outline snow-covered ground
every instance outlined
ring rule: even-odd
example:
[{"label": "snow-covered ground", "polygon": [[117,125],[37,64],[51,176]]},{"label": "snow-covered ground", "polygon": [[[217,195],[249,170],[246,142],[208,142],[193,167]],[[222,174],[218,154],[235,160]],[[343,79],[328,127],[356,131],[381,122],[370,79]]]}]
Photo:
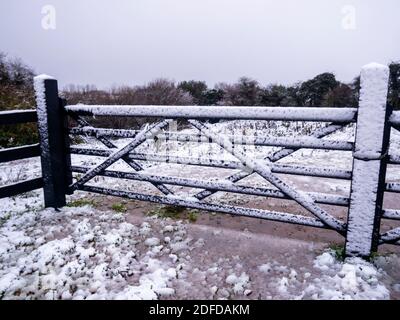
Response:
[{"label": "snow-covered ground", "polygon": [[[105,201],[95,206],[66,207],[58,211],[42,208],[42,191],[35,191],[17,197],[0,199],[0,299],[182,299],[186,298],[219,299],[385,299],[400,297],[400,273],[398,269],[400,258],[395,254],[383,254],[368,262],[355,258],[340,262],[329,248],[329,242],[292,239],[290,233],[278,235],[244,229],[236,230],[215,225],[145,216],[152,204],[141,207],[134,202],[135,210],[119,213],[111,210],[103,203],[117,200],[107,197],[96,197],[97,201]],[[214,126],[219,130],[224,129],[231,134],[287,136],[306,135],[321,124],[306,125],[282,123],[272,127],[269,122],[225,122]],[[136,151],[148,153],[156,152],[182,156],[235,159],[214,145],[175,142],[161,143],[148,142]],[[300,150],[279,162],[351,170],[351,153],[342,151]],[[224,178],[238,170],[219,169],[156,163],[147,164],[144,172],[211,180]],[[285,180],[301,189],[344,195],[349,192],[349,181],[280,175]],[[0,165],[0,185],[41,175],[39,159],[28,159]],[[117,189],[139,190],[143,193],[159,194],[158,190],[148,183],[97,177],[90,183]],[[279,200],[269,200],[220,192],[210,198],[211,202],[252,205],[259,207],[278,205]],[[237,147],[254,157],[260,158],[279,148],[247,146]],[[73,165],[92,166],[100,162],[102,158],[72,155]],[[353,141],[353,128],[349,126],[326,139]],[[239,183],[254,186],[270,186],[262,179],[253,174]],[[189,196],[198,190],[189,188],[171,187],[180,196]],[[400,181],[400,169],[390,167],[387,180]],[[104,148],[101,144],[88,137],[85,143],[76,147]],[[391,149],[400,151],[400,135],[394,131]],[[111,169],[132,171],[124,162],[118,161]],[[89,197],[88,193],[76,192],[68,201]],[[130,139],[122,139],[113,141],[120,146],[125,145]],[[316,239],[321,230],[307,229],[313,231]],[[190,128],[185,133],[195,133]],[[298,227],[289,225],[294,231]],[[226,216],[227,220],[236,218]]]},{"label": "snow-covered ground", "polygon": [[325,251],[322,244],[308,242],[251,233],[247,231],[235,231],[167,219],[151,217],[131,217],[127,214],[98,210],[89,206],[75,207],[66,207],[59,211],[41,208],[39,192],[33,192],[24,200],[32,206],[25,210],[21,199],[2,201],[2,224],[0,230],[0,298],[5,299],[181,299],[188,298],[221,299],[388,299],[400,291],[400,279],[392,277],[400,262],[399,256],[393,255],[380,256],[371,263],[358,259],[349,259],[344,262],[336,260],[333,251]]}]

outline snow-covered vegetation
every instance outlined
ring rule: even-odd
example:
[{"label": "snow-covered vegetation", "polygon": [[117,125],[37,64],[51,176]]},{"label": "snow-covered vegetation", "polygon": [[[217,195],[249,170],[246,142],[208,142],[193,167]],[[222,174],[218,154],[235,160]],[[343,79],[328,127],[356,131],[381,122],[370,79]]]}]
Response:
[{"label": "snow-covered vegetation", "polygon": [[[226,232],[214,227],[203,228],[194,224],[162,218],[142,218],[130,221],[129,216],[109,211],[99,210],[87,205],[80,207],[66,207],[59,211],[41,209],[41,198],[38,192],[33,192],[24,198],[8,199],[1,204],[2,221],[0,229],[0,295],[2,299],[176,299],[183,298],[230,299],[234,298],[265,299],[389,299],[391,294],[398,294],[399,278],[391,278],[390,270],[397,267],[400,260],[396,255],[380,256],[370,263],[360,259],[349,259],[343,262],[337,260],[333,251],[321,253],[309,244],[301,244],[302,257],[301,262],[295,262],[298,245],[294,241],[240,232]],[[234,248],[229,250],[217,248],[236,241],[247,242],[260,250],[257,257],[249,257],[247,252]],[[292,246],[286,254],[272,255],[271,247],[287,251],[286,246]],[[219,246],[214,245],[216,238],[221,242]]]}]

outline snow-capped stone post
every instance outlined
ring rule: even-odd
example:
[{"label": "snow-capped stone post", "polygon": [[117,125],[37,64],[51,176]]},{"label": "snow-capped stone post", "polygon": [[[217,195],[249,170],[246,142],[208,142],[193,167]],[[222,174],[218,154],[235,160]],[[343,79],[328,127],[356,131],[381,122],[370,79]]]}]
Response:
[{"label": "snow-capped stone post", "polygon": [[41,75],[34,78],[34,86],[36,98],[38,125],[40,140],[42,175],[44,183],[44,197],[45,207],[49,207],[60,208],[66,204],[66,199],[65,195],[68,193],[68,185],[72,183],[72,175],[70,171],[70,158],[67,127],[67,120],[64,109],[65,103],[58,95],[58,87],[57,80],[47,75]]},{"label": "snow-capped stone post", "polygon": [[377,250],[385,184],[386,166],[390,135],[390,125],[388,121],[391,112],[387,104],[389,68],[383,65],[373,63],[363,67],[361,74],[361,87],[356,129],[356,134],[353,157],[353,172],[352,179],[345,252],[347,256],[353,256],[368,257]]}]

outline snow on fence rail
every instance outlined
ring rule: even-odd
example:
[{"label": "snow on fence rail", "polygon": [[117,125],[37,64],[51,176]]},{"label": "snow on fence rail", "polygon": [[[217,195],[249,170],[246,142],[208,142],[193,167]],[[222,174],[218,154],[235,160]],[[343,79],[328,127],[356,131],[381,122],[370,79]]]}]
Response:
[{"label": "snow on fence rail", "polygon": [[394,111],[390,117],[389,122],[390,120],[390,123],[394,126],[400,126],[400,111]]},{"label": "snow on fence rail", "polygon": [[[311,137],[305,137],[301,138],[297,137],[265,137],[243,136],[226,136],[236,145],[274,146],[290,148],[306,148],[315,149],[334,150],[351,151],[353,148],[353,143],[345,141],[337,141],[323,140]],[[80,135],[103,136],[125,138],[134,138],[139,131],[135,130],[117,129],[119,130],[100,128],[84,127],[82,128],[72,128],[70,131],[71,134]],[[167,132],[166,134],[157,134],[157,139],[164,140],[168,140],[182,142],[198,142],[209,143],[210,139],[204,135],[198,134],[185,134],[181,133]]]},{"label": "snow on fence rail", "polygon": [[[387,163],[400,164],[398,156],[388,154],[391,127],[398,129],[399,113],[393,113],[386,103],[388,84],[388,67],[371,63],[363,68],[361,74],[360,108],[231,107],[157,106],[97,106],[79,105],[67,106],[65,101],[58,97],[57,80],[47,76],[35,77],[38,120],[40,129],[42,166],[44,183],[45,205],[49,207],[60,207],[65,205],[65,195],[79,190],[152,202],[200,209],[335,230],[346,238],[346,254],[367,257],[382,243],[398,243],[400,236],[399,228],[380,234],[380,218],[400,220],[400,212],[383,207],[383,192],[400,192],[399,184],[385,182]],[[309,137],[303,138],[262,137],[225,135],[207,123],[208,119],[229,120],[310,121],[327,122],[328,126],[315,130]],[[230,160],[190,157],[138,152],[137,147],[155,137],[161,141],[169,141],[211,143],[217,145],[237,160]],[[212,203],[206,200],[212,195],[219,191],[292,200],[308,211],[312,216]],[[353,151],[353,171],[282,164],[276,162],[303,148],[348,151]],[[173,163],[194,166],[237,169],[236,173],[217,181],[149,174],[143,172],[143,161]],[[351,193],[346,196],[300,191],[276,174],[300,175],[351,180]],[[94,128],[88,121],[88,116],[153,117],[155,123],[140,130]],[[143,194],[138,191],[116,190],[91,184],[92,179],[98,176],[140,181],[152,184],[162,195]],[[104,149],[92,149],[69,146],[69,135],[91,135],[104,145]],[[349,123],[356,123],[356,138],[354,143],[324,139]],[[254,145],[281,147],[261,159],[243,152],[233,146],[250,143]],[[180,132],[165,132],[172,119],[186,119],[200,134],[191,134]],[[103,159],[100,163],[92,166],[71,166],[71,154],[94,155]],[[275,188],[265,188],[246,186],[235,184],[255,173]],[[348,220],[343,221],[331,215],[320,204],[348,207]],[[188,197],[177,196],[170,186],[190,187],[200,191]],[[120,159],[132,168],[135,172],[124,172],[109,169]],[[118,148],[113,138],[132,139],[126,146]],[[68,129],[67,117],[72,117],[79,126]],[[80,173],[74,179],[72,172]]]},{"label": "snow on fence rail", "polygon": [[203,119],[246,120],[266,120],[299,121],[316,121],[339,122],[356,122],[357,109],[353,108],[321,108],[277,107],[253,107],[247,106],[241,107],[229,106],[231,107],[217,106],[155,106],[148,105],[144,106],[134,105],[113,105],[109,106],[99,105],[85,105],[80,104],[65,107],[68,112],[80,115],[93,116],[113,116],[136,117],[152,117],[172,119]]}]

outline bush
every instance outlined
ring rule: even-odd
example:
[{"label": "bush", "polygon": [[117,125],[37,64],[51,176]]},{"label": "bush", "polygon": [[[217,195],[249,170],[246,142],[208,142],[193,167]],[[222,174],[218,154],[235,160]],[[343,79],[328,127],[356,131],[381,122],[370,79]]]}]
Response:
[{"label": "bush", "polygon": [[[8,59],[5,54],[0,52],[0,111],[10,110],[33,109],[35,104],[33,85],[33,70],[24,64],[20,60],[12,59]],[[2,126],[0,128],[0,147],[12,147],[27,144],[36,143],[38,140],[37,125],[32,123],[18,125]]]}]

